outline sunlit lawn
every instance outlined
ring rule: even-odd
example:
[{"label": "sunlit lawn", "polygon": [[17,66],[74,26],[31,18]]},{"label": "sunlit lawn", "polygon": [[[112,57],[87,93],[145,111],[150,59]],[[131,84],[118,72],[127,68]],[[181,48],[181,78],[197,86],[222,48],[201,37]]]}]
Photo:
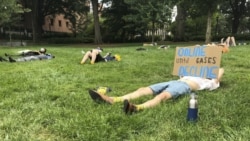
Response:
[{"label": "sunlit lawn", "polygon": [[[122,110],[122,103],[118,103],[113,105],[103,104],[98,104],[92,101],[87,90],[90,88],[95,88],[99,86],[107,86],[112,88],[112,92],[107,95],[119,96],[137,89],[142,86],[147,86],[154,83],[178,78],[171,75],[173,67],[173,62],[175,50],[173,46],[167,50],[160,50],[155,47],[147,47],[148,51],[135,51],[141,45],[127,45],[104,45],[104,53],[109,52],[121,55],[122,59],[120,62],[99,63],[92,65],[88,64],[82,65],[79,64],[82,57],[81,50],[86,51],[95,46],[86,46],[73,45],[13,47],[0,47],[0,56],[4,56],[4,53],[14,54],[23,49],[33,49],[37,50],[41,47],[47,48],[49,53],[55,54],[56,58],[52,60],[14,63],[0,62],[0,140],[13,141],[32,141],[36,140],[43,141],[116,141],[124,140],[143,141],[169,141],[167,140],[179,141],[183,140],[188,141],[220,141],[224,140],[229,141],[245,141],[250,140],[250,98],[249,94],[250,90],[249,84],[250,80],[250,62],[248,57],[250,45],[233,47],[229,54],[223,54],[222,59],[221,66],[225,68],[225,74],[221,84],[221,88],[214,91],[201,91],[197,92],[199,105],[199,118],[198,122],[194,124],[186,121],[187,109],[189,96],[184,96],[177,99],[165,102],[154,108],[146,110],[130,116],[125,115]],[[151,96],[132,101],[135,103],[141,103],[151,98]]]}]

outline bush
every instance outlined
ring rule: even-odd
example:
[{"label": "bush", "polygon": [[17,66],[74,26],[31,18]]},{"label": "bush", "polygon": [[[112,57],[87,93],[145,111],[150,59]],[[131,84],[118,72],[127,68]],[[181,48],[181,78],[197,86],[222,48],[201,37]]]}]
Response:
[{"label": "bush", "polygon": [[92,38],[85,38],[87,37],[83,38],[74,38],[70,37],[72,38],[53,38],[47,39],[47,42],[53,44],[70,44],[85,43],[93,43],[94,41],[94,39]]},{"label": "bush", "polygon": [[205,39],[205,35],[194,35],[192,36],[186,36],[186,39],[189,41],[204,41]]}]

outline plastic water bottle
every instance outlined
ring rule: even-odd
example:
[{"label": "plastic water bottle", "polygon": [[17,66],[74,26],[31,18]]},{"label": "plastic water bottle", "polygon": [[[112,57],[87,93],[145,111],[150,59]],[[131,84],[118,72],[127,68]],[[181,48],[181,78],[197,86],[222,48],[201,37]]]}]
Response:
[{"label": "plastic water bottle", "polygon": [[189,104],[187,118],[188,121],[197,121],[198,117],[198,106],[197,97],[195,93],[193,93],[192,92],[191,97],[189,101]]}]

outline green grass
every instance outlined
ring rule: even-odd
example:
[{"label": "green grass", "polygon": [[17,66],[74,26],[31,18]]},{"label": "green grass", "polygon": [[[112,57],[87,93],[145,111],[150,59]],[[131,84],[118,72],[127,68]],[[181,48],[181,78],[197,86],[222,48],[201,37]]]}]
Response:
[{"label": "green grass", "polygon": [[[47,47],[48,51],[57,57],[53,60],[16,63],[0,63],[0,140],[11,141],[122,141],[164,141],[168,140],[177,141],[223,141],[245,141],[250,140],[250,98],[249,94],[250,90],[249,84],[250,80],[250,63],[248,56],[250,46],[239,46],[232,48],[229,54],[223,54],[222,59],[221,66],[225,68],[225,73],[220,88],[214,91],[201,91],[197,92],[199,105],[199,119],[197,123],[190,123],[186,121],[187,109],[189,96],[184,96],[177,99],[165,102],[154,108],[146,110],[130,116],[125,115],[122,110],[122,103],[117,103],[113,105],[103,104],[98,104],[92,101],[87,90],[90,88],[95,88],[99,86],[109,86],[113,90],[107,95],[119,96],[135,90],[142,86],[147,86],[154,83],[178,78],[171,75],[173,67],[173,62],[175,50],[174,48],[167,50],[159,50],[153,47],[148,47],[148,51],[135,51],[140,45],[123,44],[125,45],[105,45],[104,52],[113,52],[113,54],[120,54],[122,58],[121,62],[98,63],[94,65],[86,64],[81,66],[79,63],[82,57],[81,50],[87,51],[91,46],[83,47],[74,45],[14,47],[0,47],[0,57],[5,53],[13,54],[22,49],[38,49],[41,47]],[[132,101],[135,103],[141,103],[152,97],[145,97]]]}]

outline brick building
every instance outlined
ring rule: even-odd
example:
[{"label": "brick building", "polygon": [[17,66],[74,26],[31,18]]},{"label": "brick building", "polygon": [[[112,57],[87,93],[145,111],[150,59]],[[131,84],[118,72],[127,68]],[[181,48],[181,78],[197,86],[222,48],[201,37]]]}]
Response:
[{"label": "brick building", "polygon": [[64,19],[64,15],[60,14],[61,15],[57,15],[54,17],[50,16],[46,16],[44,20],[44,26],[43,24],[42,28],[44,31],[45,32],[55,32],[68,33],[72,33],[72,31],[70,29],[70,21],[66,19]]}]

